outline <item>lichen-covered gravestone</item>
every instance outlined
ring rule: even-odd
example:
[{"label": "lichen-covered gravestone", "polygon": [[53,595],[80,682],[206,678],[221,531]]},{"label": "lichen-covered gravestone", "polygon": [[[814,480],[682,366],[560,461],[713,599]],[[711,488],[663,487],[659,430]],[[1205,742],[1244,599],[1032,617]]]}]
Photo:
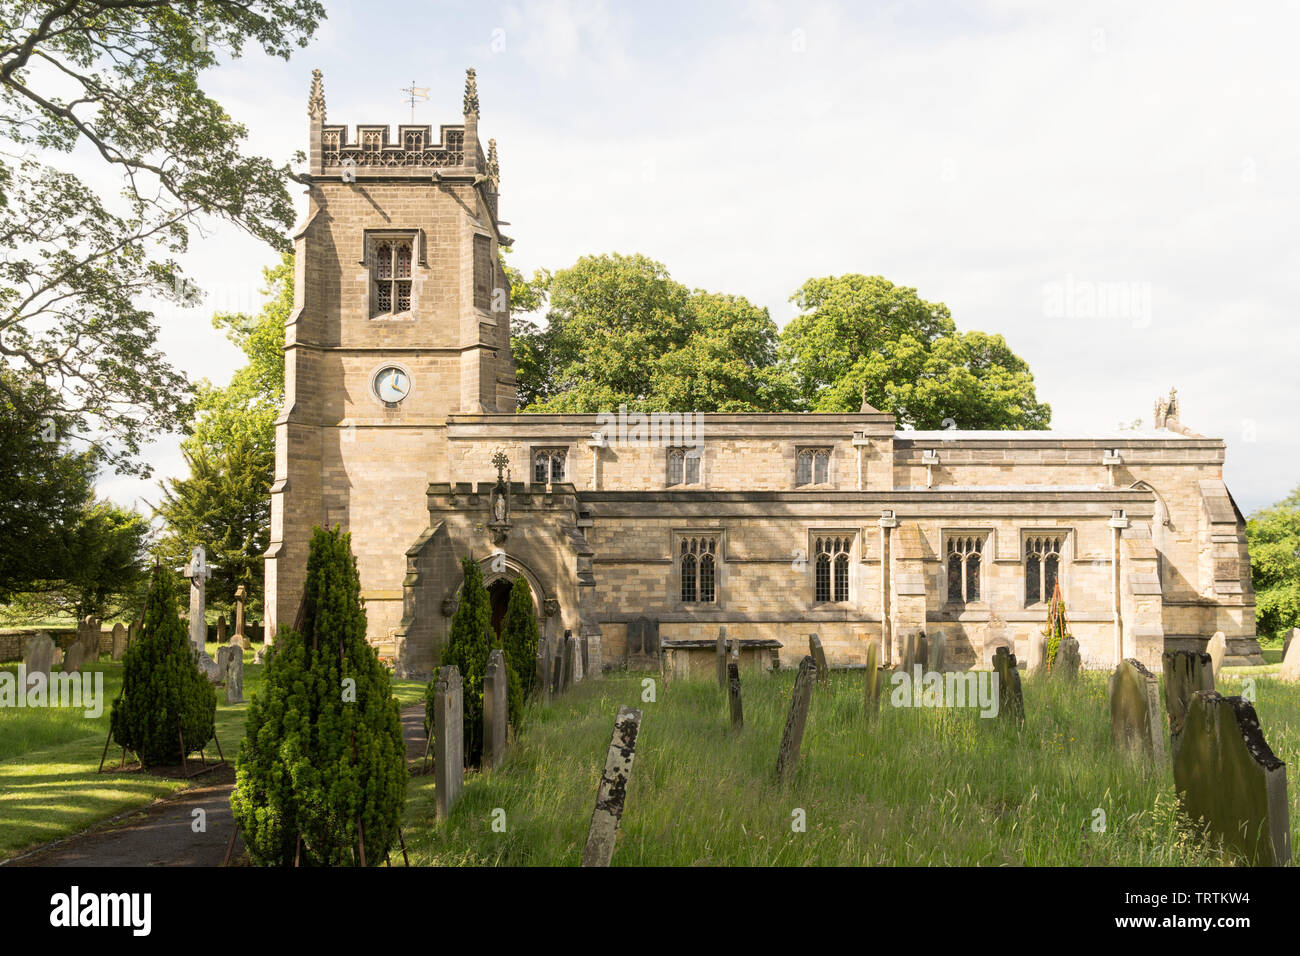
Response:
[{"label": "lichen-covered gravestone", "polygon": [[1135,659],[1125,659],[1111,676],[1110,689],[1110,702],[1113,742],[1117,749],[1149,756],[1156,764],[1164,760],[1164,733],[1159,700],[1159,690],[1157,678]]},{"label": "lichen-covered gravestone", "polygon": [[242,687],[244,663],[243,658],[243,647],[233,642],[229,648],[229,654],[226,662],[225,671],[226,676],[225,681],[227,704],[234,704],[243,702]]},{"label": "lichen-covered gravestone", "polygon": [[483,764],[488,769],[497,767],[505,755],[508,725],[507,668],[502,649],[492,649],[489,654],[487,666],[483,681],[483,739],[484,743]]},{"label": "lichen-covered gravestone", "polygon": [[1163,652],[1162,663],[1165,681],[1165,704],[1169,722],[1171,737],[1180,731],[1193,695],[1199,691],[1213,691],[1215,687],[1210,656],[1206,653],[1181,650]]},{"label": "lichen-covered gravestone", "polygon": [[1240,697],[1224,697],[1212,691],[1198,691],[1193,695],[1179,734],[1173,740],[1175,785],[1185,812],[1194,821],[1203,821],[1224,846],[1253,865],[1287,865],[1290,860],[1290,839],[1285,764],[1274,755],[1264,738],[1254,708]]},{"label": "lichen-covered gravestone", "polygon": [[1208,641],[1206,650],[1210,657],[1211,661],[1214,680],[1217,682],[1220,676],[1227,648],[1224,632],[1218,630]]},{"label": "lichen-covered gravestone", "polygon": [[1025,718],[1021,681],[1015,655],[1002,646],[995,651],[993,658],[993,669],[998,677],[999,710],[997,716],[1023,723]]},{"label": "lichen-covered gravestone", "polygon": [[29,682],[34,674],[43,674],[47,687],[54,662],[56,644],[47,632],[38,632],[26,639],[23,662],[26,675]]},{"label": "lichen-covered gravestone", "polygon": [[929,638],[929,644],[926,669],[930,672],[940,673],[944,671],[946,648],[946,638],[942,632],[936,632]]},{"label": "lichen-covered gravestone", "polygon": [[582,858],[582,866],[609,866],[614,852],[617,833],[624,808],[643,711],[621,705],[617,714],[601,780],[598,786],[597,798]]},{"label": "lichen-covered gravestone", "polygon": [[778,754],[776,773],[778,782],[784,782],[793,772],[799,760],[801,745],[810,705],[817,667],[811,656],[805,656],[802,660],[795,678],[793,695]]},{"label": "lichen-covered gravestone", "polygon": [[809,635],[809,644],[810,654],[818,671],[816,675],[818,683],[824,685],[829,683],[829,669],[823,646],[819,636],[814,633]]},{"label": "lichen-covered gravestone", "polygon": [[444,665],[439,669],[434,698],[434,733],[436,745],[435,768],[435,811],[437,820],[445,820],[462,792],[464,780],[464,760],[462,679],[456,665]]},{"label": "lichen-covered gravestone", "polygon": [[1077,678],[1081,665],[1081,658],[1078,640],[1072,637],[1065,637],[1060,641],[1051,671],[1052,676],[1072,681]]}]

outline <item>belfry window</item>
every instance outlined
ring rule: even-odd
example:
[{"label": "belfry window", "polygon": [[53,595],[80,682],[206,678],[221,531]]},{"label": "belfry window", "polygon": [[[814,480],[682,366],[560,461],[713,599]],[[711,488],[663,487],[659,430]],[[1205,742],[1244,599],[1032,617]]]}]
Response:
[{"label": "belfry window", "polygon": [[412,277],[413,239],[403,237],[386,237],[373,240],[371,254],[372,293],[371,316],[409,312],[412,304]]},{"label": "belfry window", "polygon": [[947,601],[952,604],[978,603],[981,599],[982,583],[982,558],[984,539],[982,535],[950,536],[947,541],[946,556],[947,583],[946,587]]},{"label": "belfry window", "polygon": [[828,483],[830,449],[818,449],[805,448],[799,450],[796,465],[796,486]]},{"label": "belfry window", "polygon": [[814,583],[815,599],[817,603],[832,602],[844,602],[849,600],[849,553],[853,540],[847,536],[817,537],[814,544]]},{"label": "belfry window", "polygon": [[717,603],[717,537],[682,537],[679,547],[680,600],[684,603]]},{"label": "belfry window", "polygon": [[1033,535],[1025,539],[1025,604],[1030,605],[1051,600],[1059,575],[1061,548],[1063,539],[1060,535],[1045,536]]},{"label": "belfry window", "polygon": [[534,466],[533,477],[533,483],[538,484],[556,483],[565,481],[565,469],[566,449],[541,449],[534,452],[533,462]]}]

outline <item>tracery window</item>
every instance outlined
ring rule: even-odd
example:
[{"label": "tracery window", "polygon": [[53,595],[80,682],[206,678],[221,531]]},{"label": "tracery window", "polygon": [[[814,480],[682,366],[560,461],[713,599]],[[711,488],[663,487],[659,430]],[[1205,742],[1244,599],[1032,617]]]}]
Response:
[{"label": "tracery window", "polygon": [[717,538],[709,536],[701,537],[682,537],[679,548],[681,599],[683,603],[717,603]]},{"label": "tracery window", "polygon": [[385,237],[372,240],[372,286],[371,315],[396,314],[411,311],[413,239],[404,237]]},{"label": "tracery window", "polygon": [[816,602],[843,602],[849,600],[849,553],[853,540],[847,536],[817,537],[814,544],[814,582]]},{"label": "tracery window", "polygon": [[982,581],[982,557],[984,538],[981,534],[980,535],[950,536],[947,541],[946,554],[947,582],[947,599],[949,603],[958,604],[978,603],[981,599]]},{"label": "tracery window", "polygon": [[1025,539],[1025,604],[1029,605],[1050,600],[1056,585],[1059,574],[1061,549],[1063,538],[1059,535],[1045,536],[1033,535]]},{"label": "tracery window", "polygon": [[682,484],[698,484],[700,480],[700,456],[696,450],[675,448],[668,451],[668,460],[667,485],[672,486]]},{"label": "tracery window", "polygon": [[540,484],[563,482],[565,478],[565,462],[567,450],[562,448],[555,449],[540,449],[535,451],[533,460],[534,466],[533,483]]},{"label": "tracery window", "polygon": [[819,449],[805,448],[798,451],[796,474],[796,485],[825,484],[828,480],[830,449]]}]

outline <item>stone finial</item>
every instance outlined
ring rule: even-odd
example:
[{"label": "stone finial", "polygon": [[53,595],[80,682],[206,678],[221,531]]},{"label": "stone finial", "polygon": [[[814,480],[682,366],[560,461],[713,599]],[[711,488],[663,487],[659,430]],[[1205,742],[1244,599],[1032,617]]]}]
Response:
[{"label": "stone finial", "polygon": [[1178,424],[1179,414],[1176,389],[1171,387],[1168,399],[1158,398],[1155,404],[1153,426],[1156,429],[1172,428]]},{"label": "stone finial", "polygon": [[325,103],[322,80],[322,71],[318,69],[312,69],[312,80],[309,97],[308,108],[309,117],[325,121]]},{"label": "stone finial", "polygon": [[479,112],[479,104],[476,79],[476,74],[474,68],[468,68],[466,72],[466,78],[463,105],[463,113],[467,116],[471,115],[478,116]]},{"label": "stone finial", "polygon": [[495,191],[499,183],[500,173],[499,161],[497,147],[495,138],[489,140],[489,148],[487,160],[487,174],[492,184]]}]

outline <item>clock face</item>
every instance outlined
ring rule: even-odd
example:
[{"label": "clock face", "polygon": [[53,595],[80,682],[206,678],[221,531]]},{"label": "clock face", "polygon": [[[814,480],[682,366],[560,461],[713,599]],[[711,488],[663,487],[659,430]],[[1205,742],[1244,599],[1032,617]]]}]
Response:
[{"label": "clock face", "polygon": [[394,366],[382,368],[375,376],[373,382],[374,392],[380,400],[388,404],[395,404],[402,401],[409,393],[411,384],[409,374],[402,369]]}]

